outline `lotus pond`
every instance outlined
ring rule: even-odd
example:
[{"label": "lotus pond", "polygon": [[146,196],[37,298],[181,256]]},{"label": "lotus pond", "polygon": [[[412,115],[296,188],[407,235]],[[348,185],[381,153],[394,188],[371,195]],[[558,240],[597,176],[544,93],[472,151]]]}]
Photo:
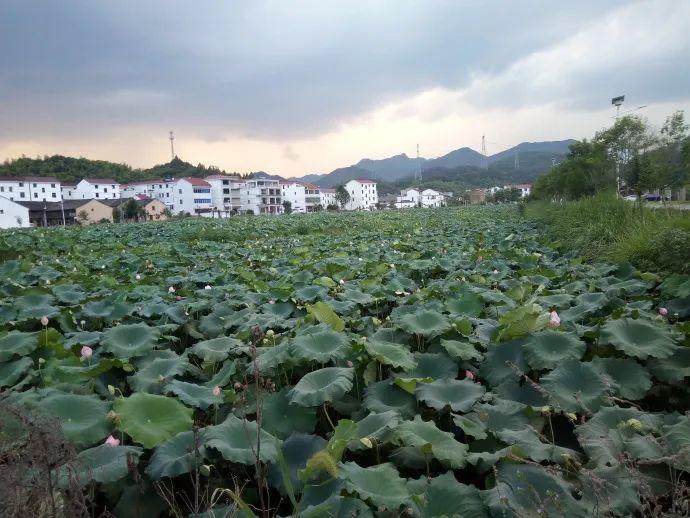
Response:
[{"label": "lotus pond", "polygon": [[[585,264],[539,243],[540,232],[510,209],[448,209],[356,214],[319,214],[215,220],[190,219],[159,223],[5,232],[0,235],[0,382],[3,392],[0,420],[0,474],[5,515],[27,504],[42,515],[191,516],[621,516],[687,512],[690,463],[690,324],[690,277],[639,272],[629,265]],[[13,472],[31,452],[39,460]]]}]

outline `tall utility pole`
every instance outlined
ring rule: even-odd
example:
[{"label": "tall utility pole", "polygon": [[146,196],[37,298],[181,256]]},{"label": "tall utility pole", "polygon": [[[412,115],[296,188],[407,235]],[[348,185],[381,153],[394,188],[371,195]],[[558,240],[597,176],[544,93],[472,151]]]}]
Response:
[{"label": "tall utility pole", "polygon": [[514,160],[514,169],[518,170],[520,166],[519,157],[519,151],[516,150]]},{"label": "tall utility pole", "polygon": [[485,135],[482,135],[482,151],[481,153],[483,157],[482,162],[482,168],[487,169],[488,169],[488,160],[486,148],[486,144]]},{"label": "tall utility pole", "polygon": [[[611,99],[611,103],[616,107],[616,122],[618,121],[620,113],[620,107],[623,103],[625,99],[625,95],[621,95]],[[616,155],[616,197],[620,197],[620,165],[619,163],[620,157]]]},{"label": "tall utility pole", "polygon": [[169,137],[171,149],[171,160],[174,160],[175,156],[174,147],[174,138],[173,131],[170,131],[169,133]]},{"label": "tall utility pole", "polygon": [[417,161],[415,175],[415,179],[419,181],[420,182],[422,182],[422,172],[420,154],[419,149],[419,145],[418,143],[416,147],[417,153]]}]

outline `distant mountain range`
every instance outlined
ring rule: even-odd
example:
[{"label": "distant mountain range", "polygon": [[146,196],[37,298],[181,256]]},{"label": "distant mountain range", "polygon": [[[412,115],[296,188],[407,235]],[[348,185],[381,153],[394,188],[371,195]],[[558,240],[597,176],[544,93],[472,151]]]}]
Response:
[{"label": "distant mountain range", "polygon": [[[554,160],[561,161],[575,140],[526,142],[488,157],[486,169],[482,168],[484,156],[472,149],[464,146],[440,157],[431,159],[408,157],[405,153],[382,159],[363,159],[353,165],[336,169],[326,174],[312,174],[290,179],[314,183],[322,187],[334,187],[355,178],[366,178],[375,180],[381,184],[380,190],[392,189],[412,183],[415,171],[421,165],[424,181],[458,182],[467,187],[494,185],[501,182],[508,183],[530,182],[551,168]],[[54,155],[50,157],[34,158],[23,157],[0,164],[0,176],[52,176],[64,181],[74,181],[85,177],[112,178],[122,183],[147,179],[188,176],[201,177],[225,172],[215,167],[206,167],[201,164],[195,166],[176,157],[171,162],[155,166],[149,169],[134,169],[127,165],[103,161]],[[281,176],[262,172],[255,172],[244,176],[273,178],[280,180],[288,179]]]},{"label": "distant mountain range", "polygon": [[[525,181],[529,181],[546,172],[553,165],[553,160],[559,161],[569,152],[569,146],[576,141],[570,139],[561,141],[525,142],[488,157],[488,169],[505,173],[513,170],[516,176]],[[356,178],[366,178],[384,182],[397,182],[414,176],[418,163],[416,158],[410,158],[405,153],[382,159],[363,159],[353,165],[336,169],[328,174],[314,174],[292,179],[314,183],[324,187],[334,187]],[[484,158],[482,154],[468,147],[462,147],[435,159],[420,158],[422,173],[439,169],[482,168]],[[281,177],[264,173],[264,175],[277,178]]]}]

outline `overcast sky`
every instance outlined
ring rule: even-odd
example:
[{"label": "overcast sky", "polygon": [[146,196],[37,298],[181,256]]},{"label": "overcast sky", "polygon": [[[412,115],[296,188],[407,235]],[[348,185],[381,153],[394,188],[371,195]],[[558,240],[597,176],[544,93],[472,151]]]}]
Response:
[{"label": "overcast sky", "polygon": [[189,162],[212,164],[231,171],[263,170],[290,176],[328,171],[357,162],[361,157],[380,158],[404,152],[413,155],[418,142],[423,156],[434,157],[465,145],[479,150],[485,132],[490,154],[523,141],[583,138],[612,122],[611,96],[626,94],[625,110],[647,104],[642,112],[657,126],[675,109],[690,110],[690,0],[626,1],[579,0],[575,2],[455,0],[284,1],[150,0],[2,0],[0,7],[0,159],[56,153],[122,162],[144,167],[170,160],[168,130],[175,130],[177,155]]}]

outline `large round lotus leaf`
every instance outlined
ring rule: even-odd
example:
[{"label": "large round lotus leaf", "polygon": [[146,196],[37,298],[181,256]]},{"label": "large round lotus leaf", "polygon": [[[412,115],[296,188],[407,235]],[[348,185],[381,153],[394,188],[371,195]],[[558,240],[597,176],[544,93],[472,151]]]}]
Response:
[{"label": "large round lotus leaf", "polygon": [[[207,427],[204,432],[205,444],[208,448],[213,448],[219,451],[225,460],[247,465],[254,465],[256,461],[257,443],[257,434],[258,428],[255,422],[240,419],[231,414],[219,425]],[[260,454],[260,460],[267,462],[275,462],[277,458],[277,450],[280,441],[262,429],[259,435],[261,443]]]},{"label": "large round lotus leaf", "polygon": [[527,366],[524,359],[523,352],[523,340],[515,340],[510,342],[496,343],[490,345],[485,355],[485,359],[480,368],[480,375],[487,380],[493,386],[497,385],[508,378],[514,378],[519,375],[518,371],[523,372],[527,370]]},{"label": "large round lotus leaf", "polygon": [[32,352],[38,347],[39,339],[39,333],[29,333],[18,331],[12,331],[0,337],[0,362],[5,362],[15,356],[24,356]]},{"label": "large round lotus leaf", "polygon": [[472,360],[481,361],[483,357],[481,353],[477,351],[475,347],[472,343],[453,340],[445,340],[441,339],[440,344],[442,348],[446,351],[451,358],[467,361]]},{"label": "large round lotus leaf", "polygon": [[339,399],[352,388],[353,382],[354,368],[346,368],[330,367],[317,370],[309,373],[302,377],[298,383],[287,394],[291,403],[295,403],[303,406],[318,406],[327,401],[333,401]]},{"label": "large round lotus leaf", "polygon": [[[302,488],[302,482],[299,477],[298,472],[306,467],[307,462],[315,453],[324,450],[327,444],[326,440],[319,436],[296,433],[291,435],[283,442],[282,446],[283,460],[278,463],[271,464],[269,468],[269,481],[272,486],[277,488],[284,494],[286,493],[284,483],[281,467],[286,468],[290,478],[293,490],[299,492]],[[284,462],[283,466],[279,465]]]},{"label": "large round lotus leaf", "polygon": [[534,369],[553,369],[565,360],[570,359],[579,360],[583,355],[586,349],[586,344],[580,340],[574,333],[554,331],[555,330],[545,330],[528,337],[523,347],[525,359],[530,366]]},{"label": "large round lotus leaf", "polygon": [[395,411],[404,418],[411,418],[416,412],[416,401],[414,396],[392,384],[389,379],[379,382],[370,384],[365,391],[364,402],[364,406],[372,412],[382,413],[390,411]]},{"label": "large round lotus leaf", "polygon": [[362,500],[370,502],[376,506],[384,506],[392,510],[397,509],[409,500],[410,496],[404,479],[400,477],[398,472],[392,464],[385,463],[370,467],[364,468],[353,462],[339,464],[338,475],[345,483],[345,487],[348,492],[355,494]]},{"label": "large round lotus leaf", "polygon": [[448,463],[453,469],[460,469],[465,465],[468,446],[455,440],[453,434],[438,429],[433,421],[423,421],[420,415],[416,415],[413,421],[405,421],[398,425],[395,431],[396,440],[400,444],[420,448],[424,453],[431,454],[440,461]]},{"label": "large round lotus leaf", "polygon": [[515,430],[521,430],[527,427],[529,420],[525,412],[526,409],[524,405],[513,401],[499,399],[495,399],[491,404],[478,404],[475,409],[476,415],[489,431],[496,432],[506,429]]},{"label": "large round lotus leaf", "polygon": [[[380,440],[384,437],[386,433],[395,428],[400,423],[400,418],[397,412],[392,410],[381,413],[371,413],[361,420],[357,422],[357,433],[359,439]],[[348,447],[352,450],[358,450],[365,449],[368,447],[359,440],[354,440],[349,443]]]},{"label": "large round lotus leaf", "polygon": [[591,364],[600,374],[605,380],[621,397],[632,400],[642,399],[645,395],[652,385],[650,374],[645,368],[635,361],[631,359],[609,358],[593,358]]},{"label": "large round lotus leaf", "polygon": [[101,300],[97,301],[91,301],[85,305],[83,311],[86,316],[97,318],[101,318],[113,320],[124,317],[126,315],[131,314],[133,308],[132,306],[121,301]]},{"label": "large round lotus leaf", "polygon": [[220,405],[223,401],[222,394],[216,397],[213,393],[213,388],[202,385],[199,385],[178,380],[173,380],[165,386],[165,392],[175,394],[185,405],[196,407],[205,410],[212,405]]},{"label": "large round lotus leaf", "polygon": [[478,317],[482,312],[484,305],[480,297],[474,293],[468,292],[464,292],[457,297],[446,301],[445,306],[450,313],[455,316],[463,316]]},{"label": "large round lotus leaf", "polygon": [[319,301],[312,305],[308,305],[306,306],[308,313],[312,315],[320,322],[329,326],[335,331],[340,332],[344,330],[345,326],[344,321],[340,318],[329,304]]},{"label": "large round lotus leaf", "polygon": [[103,444],[80,452],[68,473],[64,467],[61,471],[61,485],[67,485],[68,477],[72,475],[79,485],[86,485],[93,481],[105,484],[115,482],[127,476],[129,472],[129,466],[136,466],[143,452],[142,448],[131,446],[112,446],[108,444]]},{"label": "large round lotus leaf", "polygon": [[660,380],[668,382],[676,382],[681,381],[685,378],[690,376],[690,347],[678,347],[672,356],[661,359],[657,358],[649,360],[647,364],[653,375]]},{"label": "large round lotus leaf", "polygon": [[608,300],[605,294],[598,292],[594,292],[592,293],[585,293],[581,294],[576,297],[574,306],[560,313],[561,322],[581,322],[588,316],[600,310],[607,304]]},{"label": "large round lotus leaf", "polygon": [[328,293],[326,289],[320,286],[310,285],[312,286],[306,286],[297,290],[296,292],[296,296],[298,300],[309,301],[313,301],[319,299],[324,299]]},{"label": "large round lotus leaf", "polygon": [[451,471],[434,478],[429,483],[425,484],[424,501],[421,513],[422,518],[432,518],[444,516],[456,516],[479,518],[490,518],[479,491],[475,486],[458,483]]},{"label": "large round lotus leaf", "polygon": [[295,309],[295,305],[291,302],[277,302],[273,304],[263,304],[261,307],[262,312],[271,315],[280,317],[286,319],[290,317]]},{"label": "large round lotus leaf", "polygon": [[16,361],[0,364],[0,388],[14,386],[22,377],[25,374],[33,367],[33,360],[27,357],[23,357]]},{"label": "large round lotus leaf", "polygon": [[191,348],[191,353],[207,362],[219,362],[224,360],[236,350],[244,346],[243,342],[235,338],[225,336],[199,342]]},{"label": "large round lotus leaf", "polygon": [[442,314],[436,311],[430,310],[422,310],[414,313],[403,315],[400,319],[400,327],[407,332],[411,334],[423,335],[430,338],[441,334],[450,330],[451,326],[450,321]]},{"label": "large round lotus leaf", "polygon": [[415,353],[414,356],[417,366],[411,370],[398,376],[405,379],[431,379],[431,380],[448,378],[452,379],[457,377],[458,373],[458,367],[455,361],[451,360],[448,356],[442,353]]},{"label": "large round lotus leaf", "polygon": [[159,479],[163,477],[174,477],[191,471],[203,462],[206,456],[206,449],[204,445],[204,430],[200,430],[195,438],[193,431],[182,432],[156,447],[146,469],[147,475],[153,479]]},{"label": "large round lotus leaf", "polygon": [[[631,459],[652,459],[665,456],[659,440],[653,435],[659,432],[663,423],[662,416],[644,413],[634,408],[622,408],[615,406],[601,408],[596,414],[585,423],[576,427],[575,432],[579,442],[593,465],[601,467],[619,465],[624,454]],[[639,431],[628,424],[631,419],[639,422]]]},{"label": "large round lotus leaf", "polygon": [[[270,347],[258,347],[257,350],[256,367],[261,374],[271,373],[278,367],[287,363],[291,358],[291,347],[288,342],[284,342],[276,346]],[[247,368],[247,372],[252,373],[254,369],[253,361]]]},{"label": "large round lotus leaf", "polygon": [[676,424],[663,427],[663,437],[666,444],[668,454],[676,458],[671,462],[675,468],[686,472],[690,471],[690,417],[686,416],[681,416]]},{"label": "large round lotus leaf", "polygon": [[85,299],[87,295],[80,286],[72,284],[61,284],[53,287],[52,291],[59,301],[65,304],[75,305]]},{"label": "large round lotus leaf", "polygon": [[365,343],[365,348],[370,355],[380,363],[390,365],[394,368],[400,368],[407,371],[416,367],[417,363],[413,355],[404,345],[371,339]]},{"label": "large round lotus leaf", "polygon": [[349,340],[345,334],[336,332],[327,324],[319,324],[300,331],[291,342],[291,352],[295,357],[318,362],[323,364],[333,360],[344,358],[350,349]]},{"label": "large round lotus leaf", "polygon": [[512,378],[508,378],[493,389],[492,392],[504,399],[535,407],[543,407],[548,403],[543,393],[538,390],[533,384],[522,379]]},{"label": "large round lotus leaf", "polygon": [[185,371],[187,364],[181,357],[174,357],[172,358],[157,358],[148,363],[132,376],[127,377],[127,382],[134,391],[139,392],[146,392],[156,394],[160,394],[165,384],[176,376],[181,374]]},{"label": "large round lotus leaf", "polygon": [[44,316],[51,317],[58,313],[59,309],[51,305],[54,301],[54,296],[47,294],[30,294],[15,298],[15,305],[19,310],[18,318],[20,321],[34,318],[39,319]]},{"label": "large round lotus leaf", "polygon": [[636,320],[628,318],[614,320],[610,320],[602,327],[600,341],[604,344],[609,344],[628,355],[643,359],[648,357],[657,358],[666,358],[674,354],[677,348],[667,325],[643,320]]},{"label": "large round lotus leaf", "polygon": [[111,432],[111,424],[106,418],[110,405],[96,396],[79,395],[52,391],[38,402],[38,407],[48,414],[56,418],[60,422],[65,437],[79,447],[89,446],[105,438]]},{"label": "large round lotus leaf", "polygon": [[66,349],[77,345],[81,346],[82,345],[92,346],[99,343],[99,342],[103,333],[94,331],[79,331],[81,332],[68,333],[65,340],[63,344]]},{"label": "large round lotus leaf", "polygon": [[574,360],[566,360],[554,370],[541,378],[541,384],[548,394],[553,403],[568,412],[586,411],[595,412],[603,405],[606,387],[600,375],[590,364]]},{"label": "large round lotus leaf", "polygon": [[449,379],[438,379],[431,383],[422,383],[417,385],[416,392],[417,399],[433,409],[441,410],[448,406],[455,412],[468,412],[477,400],[483,396],[486,390],[482,385],[473,382],[466,379],[462,380]]},{"label": "large round lotus leaf", "polygon": [[307,434],[313,432],[316,422],[316,409],[312,407],[306,407],[294,404],[291,404],[287,395],[288,389],[283,387],[280,391],[267,395],[263,401],[262,417],[263,415],[262,427],[269,433],[281,439],[288,437],[293,433],[303,433]]},{"label": "large round lotus leaf", "polygon": [[143,393],[136,393],[126,398],[120,398],[115,401],[114,409],[119,419],[119,428],[132,437],[132,439],[147,448],[152,448],[164,442],[180,432],[187,431],[192,427],[192,411],[174,398]]},{"label": "large round lotus leaf", "polygon": [[154,348],[158,339],[159,333],[156,329],[148,326],[142,323],[137,324],[121,325],[108,329],[104,331],[101,343],[103,351],[108,352],[121,359],[128,359],[133,357],[142,356],[146,354]]},{"label": "large round lotus leaf", "polygon": [[587,517],[592,515],[584,507],[582,503],[572,496],[576,489],[568,483],[559,475],[551,472],[543,466],[499,462],[496,478],[496,487],[485,493],[485,498],[490,507],[491,516],[501,516],[505,514],[507,499],[514,516],[534,516],[536,508],[543,509],[543,516]]}]

